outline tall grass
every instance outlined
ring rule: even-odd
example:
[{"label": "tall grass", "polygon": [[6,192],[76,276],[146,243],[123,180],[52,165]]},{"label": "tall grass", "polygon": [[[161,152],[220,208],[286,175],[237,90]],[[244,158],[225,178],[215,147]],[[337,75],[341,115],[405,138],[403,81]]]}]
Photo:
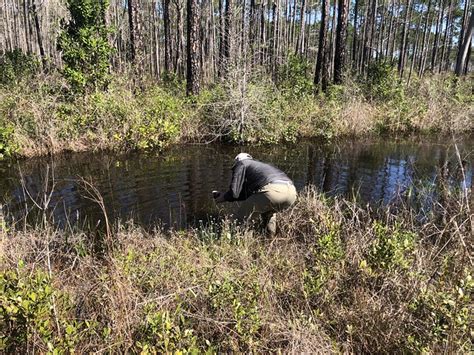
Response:
[{"label": "tall grass", "polygon": [[77,230],[58,230],[48,223],[20,230],[1,230],[0,321],[2,325],[0,350],[37,352],[56,351],[142,352],[147,353],[176,352],[320,352],[465,352],[472,348],[473,236],[474,217],[469,209],[469,199],[447,194],[449,208],[440,208],[422,215],[407,202],[374,210],[344,199],[328,199],[309,186],[301,193],[295,206],[279,216],[279,230],[275,239],[268,239],[251,229],[227,220],[196,229],[181,231],[145,230],[130,221],[113,226],[105,236]]}]

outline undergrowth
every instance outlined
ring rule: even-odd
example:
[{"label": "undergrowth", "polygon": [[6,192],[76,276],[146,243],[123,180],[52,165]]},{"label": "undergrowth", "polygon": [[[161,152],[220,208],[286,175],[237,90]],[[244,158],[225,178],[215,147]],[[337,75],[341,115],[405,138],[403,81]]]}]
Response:
[{"label": "undergrowth", "polygon": [[101,239],[105,246],[97,254],[97,236],[86,231],[56,230],[49,222],[36,227],[1,231],[0,297],[1,351],[32,352],[130,352],[157,353],[278,352],[314,353],[329,352],[374,353],[378,352],[437,353],[469,353],[473,345],[473,220],[466,199],[453,195],[449,209],[441,211],[446,219],[430,213],[422,217],[408,205],[390,206],[375,210],[344,199],[327,199],[310,187],[301,193],[295,206],[279,216],[279,231],[275,239],[267,239],[253,230],[226,220],[184,231],[147,231],[131,222],[116,225]]},{"label": "undergrowth", "polygon": [[186,97],[183,81],[178,77],[168,75],[159,81],[144,79],[138,82],[125,74],[114,74],[107,78],[110,82],[105,90],[91,90],[78,94],[58,72],[53,71],[49,74],[36,73],[32,58],[11,55],[3,59],[6,63],[0,74],[0,156],[28,156],[55,153],[66,150],[76,151],[109,149],[121,151],[136,150],[160,150],[174,143],[222,141],[233,143],[264,143],[293,142],[302,137],[316,137],[331,139],[338,136],[393,133],[402,134],[417,132],[457,133],[472,132],[474,128],[473,112],[474,102],[472,80],[443,75],[412,79],[410,85],[398,79],[395,69],[383,62],[373,64],[367,77],[351,79],[347,77],[344,86],[331,86],[326,94],[313,95],[310,64],[295,58],[280,68],[276,83],[267,75],[256,70],[249,74],[242,67],[230,70],[227,79],[204,87],[200,94],[194,97]]}]

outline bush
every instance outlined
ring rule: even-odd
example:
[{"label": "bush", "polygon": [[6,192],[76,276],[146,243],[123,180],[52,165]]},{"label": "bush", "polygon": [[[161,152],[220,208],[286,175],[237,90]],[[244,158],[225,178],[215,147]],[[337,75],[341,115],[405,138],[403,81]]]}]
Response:
[{"label": "bush", "polygon": [[0,59],[0,84],[9,85],[15,85],[19,83],[19,81],[26,79],[30,79],[33,74],[36,73],[39,67],[39,62],[35,56],[23,53],[20,49],[17,48],[12,51],[6,52]]},{"label": "bush", "polygon": [[144,313],[146,314],[145,320],[139,329],[136,335],[137,339],[135,345],[141,354],[174,353],[195,354],[199,354],[200,350],[197,345],[197,339],[192,328],[188,326],[188,322],[182,312],[179,306],[172,312],[165,310],[159,310],[155,304],[148,304]]},{"label": "bush", "polygon": [[233,327],[239,336],[239,344],[234,344],[235,350],[242,349],[252,350],[257,344],[258,340],[258,335],[261,325],[261,320],[259,314],[259,301],[261,293],[259,285],[255,283],[246,284],[243,280],[235,280],[231,278],[227,278],[213,282],[209,286],[209,296],[211,300],[213,310],[220,318],[233,320]]},{"label": "bush", "polygon": [[15,154],[17,150],[17,146],[14,140],[14,129],[12,125],[5,123],[0,119],[0,160],[6,157],[10,157]]},{"label": "bush", "polygon": [[367,70],[367,77],[365,81],[365,94],[368,98],[381,101],[388,101],[393,100],[398,101],[404,98],[404,86],[398,76],[396,68],[388,61],[384,60],[380,61],[371,62]]},{"label": "bush", "polygon": [[396,225],[391,229],[376,221],[374,224],[375,239],[370,247],[370,250],[367,257],[369,266],[376,269],[390,271],[394,270],[397,268],[408,268],[410,261],[410,253],[412,253],[414,249],[416,238],[416,234],[408,231],[404,231],[400,226]]},{"label": "bush", "polygon": [[294,55],[290,55],[286,63],[278,68],[278,87],[285,96],[293,98],[300,98],[307,95],[312,95],[314,88],[310,73],[311,73],[311,66],[308,60],[302,57]]},{"label": "bush", "polygon": [[155,88],[141,96],[137,103],[138,105],[136,114],[129,124],[129,129],[122,138],[128,147],[141,150],[161,149],[172,143],[176,142],[181,132],[181,124],[186,115],[186,108],[182,99],[173,94],[159,88]]},{"label": "bush", "polygon": [[109,81],[109,66],[110,56],[113,50],[108,41],[107,36],[109,32],[105,25],[105,13],[109,4],[108,1],[80,0],[67,0],[67,6],[71,16],[71,20],[67,23],[62,24],[63,31],[61,33],[59,39],[59,47],[62,52],[62,56],[65,64],[63,73],[70,85],[72,90],[78,92],[88,91],[107,88]]},{"label": "bush", "polygon": [[[56,313],[58,309],[61,312],[69,310],[70,302],[66,294],[59,292],[52,286],[50,277],[44,272],[40,270],[31,273],[23,268],[23,261],[19,261],[18,269],[0,272],[0,323],[3,327],[0,337],[0,350],[9,353],[27,349],[29,344],[43,350],[55,353],[73,350],[78,338],[78,334],[82,325],[76,321],[69,321],[61,314]],[[63,336],[59,336],[62,332]]]}]

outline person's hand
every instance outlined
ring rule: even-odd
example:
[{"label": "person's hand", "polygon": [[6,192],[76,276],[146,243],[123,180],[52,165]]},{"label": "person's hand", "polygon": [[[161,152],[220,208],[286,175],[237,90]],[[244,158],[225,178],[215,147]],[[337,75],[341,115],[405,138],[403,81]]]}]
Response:
[{"label": "person's hand", "polygon": [[225,201],[224,197],[224,193],[223,193],[219,191],[215,191],[215,190],[211,192],[216,203],[220,203]]}]

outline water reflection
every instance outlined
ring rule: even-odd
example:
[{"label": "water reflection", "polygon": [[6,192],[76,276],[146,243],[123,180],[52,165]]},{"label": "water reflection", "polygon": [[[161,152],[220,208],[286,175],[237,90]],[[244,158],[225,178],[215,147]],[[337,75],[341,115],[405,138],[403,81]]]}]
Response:
[{"label": "water reflection", "polygon": [[[162,156],[135,154],[120,156],[106,153],[65,155],[54,159],[31,159],[12,166],[0,165],[0,194],[4,210],[12,220],[20,220],[27,212],[37,210],[35,204],[42,206],[50,196],[49,211],[58,225],[86,220],[95,223],[103,218],[99,205],[87,198],[87,193],[79,180],[80,176],[92,182],[101,193],[110,218],[133,218],[145,225],[161,223],[167,226],[186,227],[216,212],[216,207],[210,195],[212,189],[227,189],[233,157],[240,151],[240,147],[204,146],[175,147]],[[414,186],[435,186],[440,176],[452,186],[473,188],[473,160],[474,141],[470,139],[458,144],[464,163],[464,175],[456,167],[456,153],[452,143],[438,142],[419,143],[414,140],[397,141],[381,140],[362,140],[328,144],[306,142],[291,146],[247,147],[244,149],[258,159],[270,162],[286,171],[299,190],[311,183],[330,195],[358,196],[362,202],[387,203]],[[49,175],[49,186],[45,189],[45,179]],[[54,176],[54,188],[50,187]],[[30,219],[36,214],[30,212]]]}]

